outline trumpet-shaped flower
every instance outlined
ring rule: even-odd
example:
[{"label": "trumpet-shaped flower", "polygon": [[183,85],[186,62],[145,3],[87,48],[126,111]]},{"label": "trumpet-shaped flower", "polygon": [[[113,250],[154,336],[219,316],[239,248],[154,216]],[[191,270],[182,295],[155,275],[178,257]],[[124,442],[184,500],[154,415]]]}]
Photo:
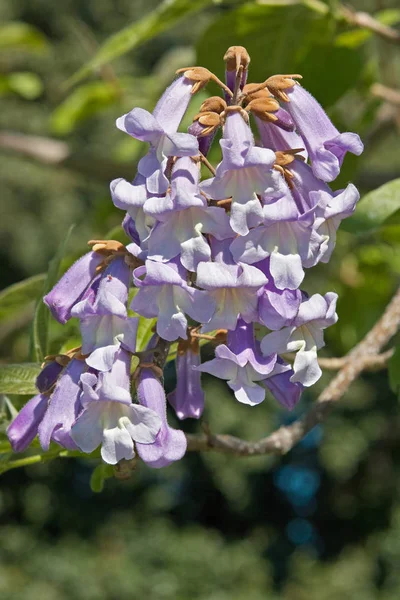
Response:
[{"label": "trumpet-shaped flower", "polygon": [[222,329],[235,330],[239,316],[248,323],[257,320],[257,311],[259,295],[262,293],[263,287],[267,282],[265,275],[257,268],[246,264],[225,264],[221,262],[202,262],[198,265],[197,274],[197,284],[200,288],[208,290],[212,309],[212,317],[207,324],[203,326],[202,331],[206,332],[216,329]]},{"label": "trumpet-shaped flower", "polygon": [[161,420],[155,412],[145,407],[132,403],[129,387],[130,365],[131,360],[129,354],[123,350],[119,350],[110,371],[96,375],[92,373],[85,373],[81,378],[83,388],[81,402],[84,409],[73,425],[71,431],[71,436],[78,447],[85,453],[91,453],[101,444],[101,456],[106,463],[114,465],[123,459],[130,460],[135,456],[134,443],[153,444],[161,426]]},{"label": "trumpet-shaped flower", "polygon": [[232,197],[230,223],[233,230],[240,235],[246,235],[251,227],[258,225],[263,220],[262,207],[256,194],[265,194],[272,197],[278,197],[282,195],[283,181],[278,172],[272,169],[275,159],[275,154],[271,150],[254,146],[254,140],[251,130],[239,112],[228,113],[225,125],[223,137],[220,143],[222,149],[223,159],[217,168],[215,177],[202,182],[200,188],[214,200],[219,200]]},{"label": "trumpet-shaped flower", "polygon": [[127,318],[127,310],[126,306],[130,273],[129,268],[123,256],[115,258],[103,274],[95,299],[87,298],[76,305],[71,313],[80,319],[80,325],[82,336],[82,353],[91,355],[85,360],[89,366],[100,371],[107,371],[111,369],[117,350],[122,346],[134,353],[136,342],[137,318]]},{"label": "trumpet-shaped flower", "polygon": [[169,87],[160,99],[155,108],[153,114],[141,108],[136,108],[116,120],[117,127],[138,140],[150,143],[150,151],[139,161],[138,171],[146,180],[147,190],[152,194],[162,194],[166,192],[168,187],[168,180],[165,173],[168,157],[179,156],[195,156],[198,152],[198,143],[195,137],[189,134],[177,133],[177,129],[189,103],[193,84],[184,77],[180,77]]},{"label": "trumpet-shaped flower", "polygon": [[142,406],[152,410],[158,415],[161,421],[161,427],[153,444],[149,445],[137,444],[137,451],[142,460],[149,466],[153,468],[159,468],[167,466],[173,462],[182,458],[186,451],[187,444],[185,434],[181,431],[170,427],[167,421],[166,402],[165,392],[162,385],[157,377],[151,369],[145,368],[141,368],[137,388],[137,394],[139,402]]},{"label": "trumpet-shaped flower", "polygon": [[304,272],[303,267],[311,267],[317,263],[319,249],[323,239],[315,230],[313,226],[315,219],[314,208],[303,214],[299,212],[288,187],[285,196],[276,201],[264,204],[264,225],[253,229],[247,235],[237,238],[232,242],[231,251],[235,261],[252,264],[258,262],[270,256],[270,271],[277,289],[297,289],[304,278]]},{"label": "trumpet-shaped flower", "polygon": [[337,322],[336,306],[337,294],[331,292],[324,295],[316,294],[302,302],[292,326],[285,327],[279,331],[274,331],[266,335],[261,342],[261,350],[267,356],[275,352],[279,354],[290,352],[296,352],[293,368],[294,373],[289,380],[294,383],[298,382],[307,387],[313,385],[320,377],[322,373],[317,361],[317,350],[324,346],[323,329]]},{"label": "trumpet-shaped flower", "polygon": [[297,84],[286,91],[290,101],[284,106],[291,115],[302,137],[312,164],[312,169],[317,178],[327,182],[333,181],[338,175],[345,155],[348,151],[359,156],[363,150],[363,143],[357,134],[348,132],[341,133],[336,129],[319,103],[301,86]]},{"label": "trumpet-shaped flower", "polygon": [[[175,262],[168,263],[161,263],[147,260],[144,267],[139,267],[133,272],[135,286],[140,289],[132,301],[131,308],[137,313],[148,318],[157,317],[157,332],[164,340],[173,341],[179,338],[187,339],[187,321],[186,314],[199,323],[204,323],[209,321],[215,309],[215,305],[207,293],[189,286],[186,281],[184,269]],[[143,280],[139,278],[145,276]]]},{"label": "trumpet-shaped flower", "polygon": [[204,408],[204,393],[201,386],[201,373],[197,368],[201,363],[200,351],[198,343],[189,343],[183,342],[178,345],[178,350],[176,360],[176,370],[177,382],[175,390],[168,395],[168,401],[174,409],[179,419],[194,418],[199,419],[203,412]]},{"label": "trumpet-shaped flower", "polygon": [[234,392],[236,398],[239,402],[253,406],[262,402],[265,398],[265,389],[258,384],[271,374],[276,364],[277,354],[272,354],[266,357],[261,354],[258,343],[254,338],[253,325],[246,324],[243,320],[239,320],[235,331],[228,333],[228,345],[222,344],[217,347],[215,352],[216,358],[201,365],[197,369],[223,379],[227,380],[228,385]]}]

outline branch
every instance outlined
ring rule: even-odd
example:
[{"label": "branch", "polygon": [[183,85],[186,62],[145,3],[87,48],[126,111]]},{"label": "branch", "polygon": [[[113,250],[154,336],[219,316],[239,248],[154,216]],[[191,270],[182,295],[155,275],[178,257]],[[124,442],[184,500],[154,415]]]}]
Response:
[{"label": "branch", "polygon": [[91,177],[97,181],[104,181],[108,182],[117,177],[125,177],[129,179],[129,173],[133,170],[135,165],[130,163],[110,161],[99,156],[86,154],[80,151],[75,152],[66,142],[40,136],[27,135],[22,133],[2,130],[0,133],[0,149],[10,150],[18,154],[40,163],[65,168],[76,173],[87,177]]},{"label": "branch", "polygon": [[[392,348],[383,353],[371,356],[364,356],[364,366],[363,371],[368,371],[373,372],[385,369],[389,360],[394,355],[394,348]],[[348,360],[348,356],[337,358],[319,358],[318,361],[321,368],[330,371],[337,371],[343,368]]]},{"label": "branch", "polygon": [[307,414],[291,425],[282,427],[268,436],[256,442],[248,442],[229,435],[213,435],[207,432],[202,435],[187,434],[188,451],[204,451],[215,450],[223,453],[242,456],[249,456],[269,454],[285,454],[290,450],[311,430],[325,419],[331,410],[334,403],[343,396],[351,384],[372,361],[377,361],[379,357],[385,356],[389,353],[379,354],[381,349],[396,333],[400,325],[400,287],[379,320],[358,345],[348,354],[344,363],[337,374],[319,396],[316,402]]},{"label": "branch", "polygon": [[389,103],[395,105],[400,105],[400,90],[388,87],[379,83],[376,83],[372,85],[370,90],[372,95],[378,98],[385,100]]},{"label": "branch", "polygon": [[369,30],[388,41],[396,44],[400,44],[400,32],[393,28],[383,24],[368,13],[364,12],[358,12],[347,6],[342,5],[339,10],[342,17],[351,25]]}]

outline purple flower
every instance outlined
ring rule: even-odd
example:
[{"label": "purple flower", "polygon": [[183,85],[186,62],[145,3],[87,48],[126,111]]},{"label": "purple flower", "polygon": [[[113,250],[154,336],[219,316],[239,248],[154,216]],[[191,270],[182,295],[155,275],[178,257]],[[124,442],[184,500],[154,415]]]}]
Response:
[{"label": "purple flower", "polygon": [[253,325],[246,324],[243,320],[239,320],[235,331],[228,333],[228,345],[222,344],[217,347],[215,352],[216,358],[197,367],[198,371],[206,372],[222,379],[226,379],[229,387],[233,390],[236,398],[239,402],[253,406],[262,402],[265,397],[265,389],[257,384],[269,376],[275,367],[277,357],[275,353],[266,357],[261,354],[258,343],[254,338]]},{"label": "purple flower", "polygon": [[203,413],[204,407],[204,393],[201,387],[201,373],[195,368],[201,365],[200,351],[197,343],[192,343],[190,344],[182,343],[178,345],[178,350],[176,360],[176,370],[177,380],[176,389],[168,395],[168,401],[173,407],[179,419],[194,418],[199,419]]},{"label": "purple flower", "polygon": [[22,452],[29,446],[36,436],[38,432],[38,428],[44,416],[48,406],[49,398],[46,394],[40,393],[29,400],[10,424],[7,429],[7,435],[14,452]]},{"label": "purple flower", "polygon": [[81,378],[83,389],[81,399],[84,410],[76,420],[72,427],[71,436],[78,447],[85,453],[91,453],[101,444],[101,456],[106,463],[114,465],[123,459],[129,460],[134,457],[134,441],[143,444],[153,444],[161,426],[161,420],[155,412],[143,406],[132,404],[130,389],[130,365],[131,359],[128,353],[119,349],[111,370],[101,374],[85,373]]},{"label": "purple flower", "polygon": [[50,402],[47,410],[38,428],[39,440],[41,445],[44,450],[48,450],[52,439],[64,447],[70,449],[77,449],[70,436],[71,428],[81,409],[80,395],[81,391],[80,378],[87,368],[84,360],[72,359],[66,367],[59,378],[55,389],[50,398]]},{"label": "purple flower", "polygon": [[275,286],[269,270],[269,259],[264,259],[266,260],[256,264],[257,268],[261,269],[268,278],[268,282],[264,287],[263,293],[260,295],[258,308],[260,321],[271,330],[278,330],[285,326],[291,325],[298,312],[301,303],[302,297],[301,291],[297,289],[293,290],[287,289],[280,290]]},{"label": "purple flower", "polygon": [[[275,151],[284,151],[290,149],[298,149],[303,147],[304,143],[302,139],[295,131],[290,130],[285,130],[273,123],[262,120],[255,116],[255,121],[258,129],[263,147],[271,149]],[[307,153],[304,149],[300,154],[307,160]]]},{"label": "purple flower", "polygon": [[353,213],[360,196],[357,189],[353,184],[349,184],[345,189],[333,193],[327,184],[316,178],[310,166],[300,160],[295,159],[289,168],[293,176],[292,182],[293,186],[292,193],[298,205],[302,207],[304,211],[315,208],[316,220],[313,227],[323,239],[320,249],[318,259],[325,263],[329,261],[336,242],[336,232],[342,220]]},{"label": "purple flower", "polygon": [[255,147],[251,130],[239,112],[228,113],[224,129],[223,138],[220,142],[224,158],[217,168],[215,177],[202,182],[200,187],[207,195],[216,200],[232,197],[230,223],[233,230],[241,235],[246,235],[250,227],[254,227],[261,222],[263,217],[261,203],[255,194],[267,194],[272,197],[280,197],[282,193],[282,185],[283,180],[278,172],[272,169],[275,159],[275,154],[270,150],[263,148]]},{"label": "purple flower", "polygon": [[[320,192],[315,199],[318,203],[316,213],[316,230],[324,239],[320,249],[321,262],[326,263],[329,261],[335,246],[336,240],[336,232],[342,220],[350,216],[354,211],[357,203],[360,197],[358,190],[353,184],[349,184],[344,190],[341,190],[333,195],[326,192]],[[310,196],[317,195],[314,191]]]},{"label": "purple flower", "polygon": [[302,137],[312,163],[312,169],[317,178],[327,182],[333,181],[338,175],[345,155],[347,151],[359,156],[363,150],[363,144],[358,135],[354,133],[340,133],[334,126],[318,102],[301,85],[297,84],[286,90],[289,100],[285,107],[289,112],[296,124],[298,130]]},{"label": "purple flower", "polygon": [[145,214],[143,208],[146,201],[150,196],[146,190],[145,179],[142,175],[137,174],[132,184],[122,178],[113,180],[110,184],[111,197],[113,202],[116,207],[126,211],[133,221],[135,229],[141,242],[145,240],[149,234],[151,229],[155,222],[153,218]]},{"label": "purple flower", "polygon": [[287,186],[286,195],[278,200],[263,204],[264,225],[251,230],[247,235],[237,238],[232,242],[231,249],[234,260],[252,264],[270,257],[270,271],[277,289],[297,289],[305,277],[303,267],[310,267],[316,264],[320,247],[323,239],[313,228],[315,217],[313,209],[301,215]]},{"label": "purple flower", "polygon": [[185,435],[182,431],[173,429],[168,425],[166,409],[166,399],[164,389],[160,382],[151,369],[143,368],[140,371],[137,392],[138,399],[141,405],[146,407],[157,413],[161,420],[161,428],[154,443],[150,445],[137,444],[137,451],[142,460],[149,466],[153,468],[159,468],[170,465],[169,464],[182,458],[186,451],[187,444]]},{"label": "purple flower", "polygon": [[275,369],[272,374],[261,382],[260,382],[274,397],[279,403],[289,410],[293,409],[300,399],[304,387],[299,383],[293,383],[291,379],[294,373],[292,369],[279,357],[277,358],[276,368],[283,368],[286,366],[287,370],[274,374]]},{"label": "purple flower", "polygon": [[[158,317],[157,326],[157,332],[164,340],[173,341],[179,338],[187,339],[187,321],[186,314],[199,323],[204,323],[209,321],[215,309],[212,299],[208,297],[207,293],[189,286],[185,280],[183,270],[176,262],[167,263],[160,263],[147,260],[145,267],[138,267],[133,274],[135,284],[139,289],[131,304],[132,310],[141,315],[148,318]],[[145,274],[144,280],[139,278]]]},{"label": "purple flower", "polygon": [[257,320],[257,312],[258,298],[262,291],[263,286],[267,283],[267,278],[258,268],[243,264],[225,264],[221,262],[202,262],[198,265],[197,274],[197,285],[201,288],[208,290],[211,300],[210,305],[213,309],[212,319],[201,330],[205,332],[220,329],[235,330],[239,316],[248,323]]},{"label": "purple flower", "polygon": [[289,380],[294,383],[299,382],[306,387],[313,385],[320,377],[322,373],[317,361],[317,350],[324,347],[323,330],[337,321],[336,307],[337,293],[330,292],[323,296],[316,294],[302,302],[292,326],[285,327],[279,331],[274,331],[266,335],[261,342],[261,350],[266,355],[273,353],[283,354],[289,352],[296,352],[293,368],[294,373]]},{"label": "purple flower", "polygon": [[130,270],[123,256],[115,258],[104,272],[100,282],[96,297],[83,300],[74,307],[72,314],[80,319],[80,325],[82,337],[82,353],[91,355],[85,360],[89,366],[100,371],[107,371],[111,369],[117,351],[121,345],[132,352],[135,351],[137,323],[137,318],[128,318],[126,304],[128,296],[128,289],[130,277]]},{"label": "purple flower", "polygon": [[189,103],[193,84],[183,76],[173,82],[160,99],[155,108],[153,114],[141,108],[135,108],[129,113],[116,120],[117,127],[138,140],[150,143],[150,152],[139,161],[138,172],[146,178],[146,185],[149,193],[161,194],[167,191],[168,185],[168,180],[164,173],[168,157],[177,156],[193,156],[198,154],[198,144],[196,138],[189,134],[177,133],[177,129]]},{"label": "purple flower", "polygon": [[54,318],[64,325],[71,317],[71,311],[74,306],[80,299],[96,275],[96,270],[105,258],[99,253],[93,251],[86,254],[74,263],[62,277],[49,293],[43,299],[45,303],[49,308]]},{"label": "purple flower", "polygon": [[45,365],[37,377],[35,383],[37,388],[39,392],[44,393],[50,391],[53,386],[56,382],[63,369],[63,365],[56,361],[57,360],[52,360]]},{"label": "purple flower", "polygon": [[165,199],[153,199],[147,201],[144,209],[146,213],[156,218],[159,222],[152,230],[147,241],[148,249],[148,257],[156,261],[166,262],[180,255],[181,264],[187,269],[195,272],[199,262],[210,260],[211,252],[209,244],[202,233],[209,233],[220,239],[235,236],[229,225],[229,219],[223,208],[208,207],[205,198],[201,196],[198,188],[199,174],[199,164],[194,162],[191,158],[182,158],[177,160],[174,166],[171,182],[171,195]]}]

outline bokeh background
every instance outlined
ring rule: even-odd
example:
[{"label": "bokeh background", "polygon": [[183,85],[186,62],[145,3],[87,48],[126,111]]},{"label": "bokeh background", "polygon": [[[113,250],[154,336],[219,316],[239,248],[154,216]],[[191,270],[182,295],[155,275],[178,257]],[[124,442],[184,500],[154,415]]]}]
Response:
[{"label": "bokeh background", "polygon": [[[155,0],[0,0],[0,70],[1,288],[32,276],[28,294],[0,307],[1,363],[29,361],[29,327],[47,266],[71,224],[75,223],[64,267],[85,250],[86,239],[101,238],[120,223],[122,215],[111,203],[107,183],[116,176],[132,177],[143,147],[115,129],[115,118],[137,105],[151,109],[178,67],[200,64],[223,76],[222,56],[229,45],[246,45],[252,57],[250,80],[258,82],[275,73],[302,73],[304,86],[317,96],[341,130],[358,131],[367,146],[362,158],[348,157],[335,190],[353,180],[364,195],[357,215],[343,224],[332,261],[307,273],[305,288],[310,292],[337,291],[339,323],[326,333],[325,356],[343,356],[371,328],[398,285],[400,270],[400,184],[399,103],[387,101],[380,85],[400,90],[400,46],[347,21],[338,2],[175,0],[165,3]],[[398,600],[400,593],[400,420],[398,399],[389,386],[387,371],[365,374],[354,384],[323,426],[316,428],[286,457],[233,458],[215,454],[190,455],[167,469],[155,471],[140,465],[129,480],[108,479],[101,494],[93,491],[90,481],[96,462],[67,459],[9,471],[0,477],[0,595],[3,600],[128,600],[145,597],[149,600]],[[254,409],[238,404],[222,382],[206,377],[207,406],[205,417],[212,430],[255,440],[306,411],[332,375],[328,373],[303,398],[294,415],[286,413],[270,399]],[[352,6],[395,28],[400,22],[397,0],[356,0]],[[76,323],[62,329],[52,326],[51,345],[57,352],[67,336],[76,334]],[[102,64],[72,80],[73,75],[96,57],[106,42]],[[170,390],[174,384],[173,363],[169,363],[166,380]],[[205,96],[203,92],[193,101],[192,117]],[[183,423],[185,431],[198,431],[198,423]],[[13,399],[18,407],[27,397]],[[127,26],[126,34],[112,38]],[[218,161],[218,147],[211,156]]]}]

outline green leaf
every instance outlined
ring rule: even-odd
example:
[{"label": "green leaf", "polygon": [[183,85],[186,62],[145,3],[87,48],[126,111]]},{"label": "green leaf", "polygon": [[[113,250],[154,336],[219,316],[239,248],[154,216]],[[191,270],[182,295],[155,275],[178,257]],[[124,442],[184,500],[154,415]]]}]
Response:
[{"label": "green leaf", "polygon": [[20,22],[11,22],[0,26],[0,51],[11,50],[26,51],[41,54],[45,53],[48,49],[49,45],[45,35],[35,27],[26,23]]},{"label": "green leaf", "polygon": [[399,395],[400,393],[400,346],[397,346],[395,352],[389,361],[388,365],[389,381],[390,386],[393,392]]},{"label": "green leaf", "polygon": [[391,219],[400,208],[400,177],[389,182],[367,194],[361,199],[353,216],[343,222],[342,226],[344,230],[354,233],[363,233],[378,229],[384,225],[387,220]]},{"label": "green leaf", "polygon": [[22,310],[27,307],[39,297],[42,292],[46,274],[40,274],[21,281],[6,288],[0,292],[0,321]]},{"label": "green leaf", "polygon": [[72,92],[64,101],[53,113],[51,119],[51,127],[54,133],[61,135],[67,134],[74,130],[77,125],[82,121],[96,114],[114,103],[120,95],[118,89],[113,83],[102,81],[94,81],[81,86]]},{"label": "green leaf", "polygon": [[212,4],[214,0],[164,0],[158,7],[139,20],[113,35],[105,42],[91,61],[77,72],[67,83],[67,85],[74,85],[94,70],[135,48],[164,31],[173,27],[182,19]]},{"label": "green leaf", "polygon": [[10,394],[33,395],[37,394],[37,389],[35,385],[36,378],[40,372],[41,368],[41,363],[25,363],[23,364],[18,364],[0,365],[0,394]]},{"label": "green leaf", "polygon": [[[249,82],[261,82],[274,73],[301,73],[304,77],[304,86],[325,106],[330,106],[356,83],[361,71],[362,58],[357,50],[334,46],[335,25],[330,14],[316,11],[301,3],[288,5],[270,5],[246,3],[214,20],[198,41],[197,47],[198,63],[216,73],[222,79],[224,75],[224,67],[222,58],[227,48],[232,45],[244,45],[249,52],[251,59],[249,74]],[[332,85],[332,68],[335,72],[335,81]]]},{"label": "green leaf", "polygon": [[102,464],[97,465],[93,471],[91,476],[90,483],[91,490],[96,493],[102,492],[104,487],[104,483],[106,479],[113,477],[114,472],[112,466],[104,463],[100,463]]},{"label": "green leaf", "polygon": [[43,84],[39,76],[31,72],[16,72],[11,74],[7,77],[10,90],[16,93],[20,96],[28,100],[32,100],[37,98],[43,93]]},{"label": "green leaf", "polygon": [[157,320],[156,318],[148,319],[144,317],[140,317],[139,320],[138,330],[137,333],[136,348],[138,352],[145,350],[146,347],[152,336],[154,332],[153,330],[155,326]]},{"label": "green leaf", "polygon": [[[48,347],[48,334],[50,315],[50,311],[40,297],[36,310],[32,328],[31,345],[31,354],[33,359],[39,362],[42,362],[47,353]],[[51,290],[58,280],[61,262],[64,256],[69,239],[74,226],[71,226],[64,240],[60,245],[58,250],[54,257],[49,264],[49,268],[42,295],[46,295]]]}]

